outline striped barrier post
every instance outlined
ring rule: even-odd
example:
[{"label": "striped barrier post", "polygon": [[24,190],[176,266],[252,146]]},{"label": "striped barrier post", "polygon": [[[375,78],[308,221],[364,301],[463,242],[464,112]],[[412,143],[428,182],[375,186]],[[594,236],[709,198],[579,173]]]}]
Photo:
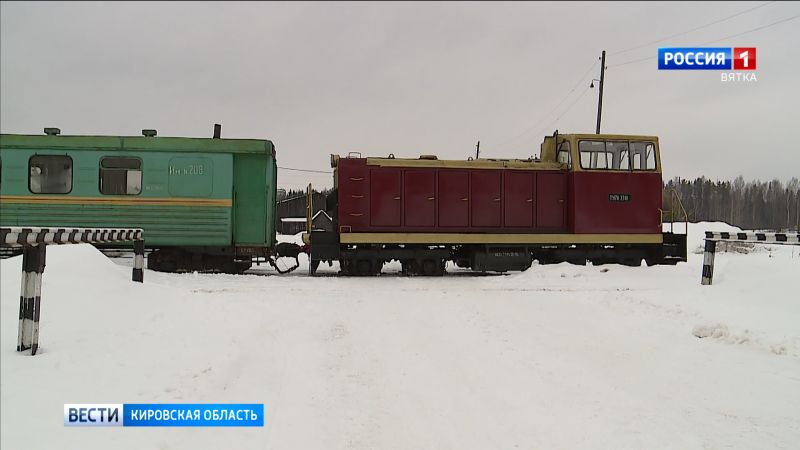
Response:
[{"label": "striped barrier post", "polygon": [[800,233],[767,233],[745,232],[715,232],[707,231],[705,234],[705,248],[701,282],[702,285],[711,285],[713,280],[714,263],[716,247],[716,242],[746,242],[764,244],[800,245]]},{"label": "striped barrier post", "polygon": [[707,239],[705,241],[705,247],[703,263],[701,285],[708,285],[712,284],[713,274],[713,269],[715,257],[716,245],[716,241]]},{"label": "striped barrier post", "polygon": [[45,264],[45,245],[27,246],[23,250],[22,285],[20,299],[19,324],[17,351],[31,350],[31,354],[35,355],[38,348],[39,322],[40,316],[41,288],[41,282]]},{"label": "striped barrier post", "polygon": [[144,256],[144,241],[140,239],[135,241],[134,242],[134,264],[132,274],[132,281],[137,282],[143,282]]},{"label": "striped barrier post", "polygon": [[0,247],[22,247],[23,253],[17,351],[31,350],[31,355],[36,355],[38,348],[42,277],[45,266],[46,246],[51,245],[85,243],[97,243],[134,242],[134,264],[132,278],[134,282],[143,282],[144,256],[144,242],[142,238],[143,229],[65,228],[5,227],[0,229]]}]

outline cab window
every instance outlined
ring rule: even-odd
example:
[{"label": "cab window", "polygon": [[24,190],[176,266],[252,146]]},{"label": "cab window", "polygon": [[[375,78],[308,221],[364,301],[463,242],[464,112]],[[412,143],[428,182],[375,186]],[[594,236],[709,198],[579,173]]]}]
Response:
[{"label": "cab window", "polygon": [[655,147],[653,143],[649,142],[613,141],[592,141],[584,140],[579,143],[581,165],[582,169],[597,169],[622,171],[639,170],[652,170],[656,169],[655,154]]},{"label": "cab window", "polygon": [[557,154],[557,161],[561,164],[563,164],[570,168],[572,167],[570,147],[569,141],[564,141],[559,144]]},{"label": "cab window", "polygon": [[29,159],[29,191],[35,194],[65,194],[70,192],[72,188],[72,179],[73,165],[71,157],[64,155],[35,155]]},{"label": "cab window", "polygon": [[105,157],[101,159],[100,165],[99,188],[101,193],[107,195],[137,195],[141,193],[142,179],[141,160],[137,158],[123,157]]},{"label": "cab window", "polygon": [[607,169],[609,160],[604,141],[580,141],[579,146],[581,167],[585,169]]},{"label": "cab window", "polygon": [[656,170],[655,148],[654,144],[649,142],[631,142],[631,156],[632,164],[631,168],[634,170]]}]

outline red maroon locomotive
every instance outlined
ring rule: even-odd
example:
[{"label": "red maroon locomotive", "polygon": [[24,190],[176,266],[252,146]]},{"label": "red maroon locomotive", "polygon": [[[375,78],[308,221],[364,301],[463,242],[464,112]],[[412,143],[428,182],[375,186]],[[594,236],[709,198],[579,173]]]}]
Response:
[{"label": "red maroon locomotive", "polygon": [[540,158],[523,160],[499,159],[440,160],[427,154],[415,159],[331,156],[335,187],[325,208],[334,220],[334,232],[312,231],[308,236],[312,274],[321,262],[339,261],[343,275],[378,275],[385,261],[400,260],[404,274],[443,275],[447,261],[478,271],[515,271],[528,269],[534,258],[543,264],[562,262],[603,264],[612,263],[639,265],[643,259],[649,264],[672,264],[686,260],[686,235],[662,232],[662,181],[658,137],[649,136],[579,134],[561,135],[556,133],[543,141]]}]

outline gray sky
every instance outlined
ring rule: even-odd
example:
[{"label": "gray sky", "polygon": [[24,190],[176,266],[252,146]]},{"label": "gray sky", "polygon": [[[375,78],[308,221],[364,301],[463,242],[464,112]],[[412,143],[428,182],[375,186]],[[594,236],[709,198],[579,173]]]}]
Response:
[{"label": "gray sky", "polygon": [[[538,152],[543,135],[559,132],[595,132],[597,89],[587,89],[591,78],[599,76],[599,63],[589,70],[603,49],[608,51],[602,132],[659,135],[665,176],[785,179],[800,175],[800,152],[792,136],[800,124],[800,19],[715,43],[715,47],[757,47],[757,83],[722,83],[717,71],[658,71],[655,55],[659,46],[695,46],[800,14],[800,3],[777,2],[698,31],[620,54],[613,53],[715,21],[766,2],[650,3],[255,3],[43,3],[1,2],[0,7],[0,132],[38,134],[47,126],[60,127],[63,134],[139,135],[142,128],[156,128],[161,136],[210,137],[214,123],[222,123],[223,137],[271,139],[276,143],[279,165],[328,171],[329,154],[357,151],[370,156],[436,154],[441,158],[463,159],[472,154],[478,138],[485,157],[526,157]],[[281,171],[278,182],[289,187],[332,184],[329,175]],[[615,67],[619,63],[648,57],[647,61]]]}]

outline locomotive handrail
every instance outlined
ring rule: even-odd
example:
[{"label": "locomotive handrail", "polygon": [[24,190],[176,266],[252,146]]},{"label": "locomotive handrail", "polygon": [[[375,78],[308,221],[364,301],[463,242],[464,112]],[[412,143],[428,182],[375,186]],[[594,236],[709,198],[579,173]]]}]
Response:
[{"label": "locomotive handrail", "polygon": [[[688,235],[688,214],[680,198],[680,197],[675,189],[669,189],[669,205],[670,203],[669,215],[670,221],[669,219],[670,227],[669,232],[672,233],[674,232],[673,228],[675,220],[676,214],[676,202],[682,214],[685,227],[684,230]],[[661,211],[662,219],[663,224],[664,212],[666,211]]]}]

